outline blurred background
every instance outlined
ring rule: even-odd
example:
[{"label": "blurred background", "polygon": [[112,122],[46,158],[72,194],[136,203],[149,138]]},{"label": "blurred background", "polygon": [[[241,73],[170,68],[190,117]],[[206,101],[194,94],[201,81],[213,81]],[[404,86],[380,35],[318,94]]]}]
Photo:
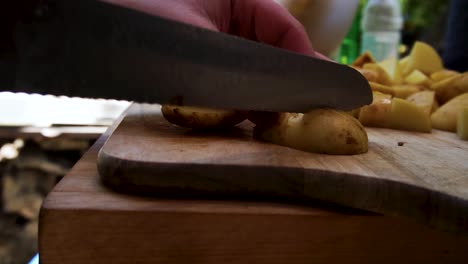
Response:
[{"label": "blurred background", "polygon": [[[37,252],[38,221],[39,209],[45,196],[101,134],[123,113],[130,103],[121,101],[97,100],[24,94],[0,93],[0,264],[27,263]],[[296,18],[304,24],[317,50],[344,64],[349,64],[361,53],[363,29],[361,25],[368,0],[275,0],[281,4],[285,5]],[[433,46],[442,54],[445,48],[444,42],[450,0],[397,0],[400,6],[399,10],[402,20],[401,28],[398,32],[401,41],[398,46],[398,56],[404,56],[416,40],[422,40]],[[319,35],[321,42],[314,41]]]}]

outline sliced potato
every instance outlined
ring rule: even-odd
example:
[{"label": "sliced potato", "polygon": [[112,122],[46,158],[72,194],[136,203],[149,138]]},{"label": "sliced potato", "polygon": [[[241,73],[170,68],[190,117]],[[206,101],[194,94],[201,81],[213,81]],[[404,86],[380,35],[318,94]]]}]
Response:
[{"label": "sliced potato", "polygon": [[443,105],[431,115],[432,124],[434,128],[447,131],[456,132],[457,120],[457,115],[463,108],[468,107],[468,93],[464,93],[466,94],[459,95]]},{"label": "sliced potato", "polygon": [[417,41],[414,45],[409,56],[407,64],[404,74],[406,75],[410,73],[415,70],[419,70],[425,74],[429,75],[435,72],[442,70],[443,68],[442,60],[435,49],[429,45],[425,43]]},{"label": "sliced potato", "polygon": [[406,98],[411,95],[420,91],[424,90],[424,86],[411,84],[403,84],[401,85],[395,85],[390,88],[392,88],[394,97],[403,98],[403,99]]},{"label": "sliced potato", "polygon": [[435,98],[435,92],[433,91],[420,91],[409,96],[406,100],[416,105],[422,109],[427,116],[430,116],[431,113],[433,108],[436,103]]},{"label": "sliced potato", "polygon": [[446,102],[458,95],[468,92],[468,72],[464,72],[466,73],[455,75],[431,85],[431,89],[435,90],[437,99],[442,103]]},{"label": "sliced potato", "polygon": [[359,120],[364,126],[375,127],[390,127],[390,122],[391,100],[391,95],[386,94],[378,92],[373,92],[373,101],[371,105],[361,107],[359,115]]},{"label": "sliced potato", "polygon": [[214,129],[232,127],[246,119],[245,113],[232,110],[225,110],[194,107],[186,106],[166,105],[162,105],[161,110],[165,119],[171,123],[184,127],[202,129]]},{"label": "sliced potato", "polygon": [[399,65],[401,72],[403,76],[406,76],[407,73],[409,73],[407,69],[409,60],[410,57],[408,56],[405,57],[400,59],[399,61]]},{"label": "sliced potato", "polygon": [[430,75],[431,79],[435,82],[438,82],[453,76],[460,74],[460,73],[450,70],[444,69],[433,73]]},{"label": "sliced potato", "polygon": [[457,134],[460,138],[464,140],[468,140],[468,106],[461,109],[460,110],[458,114],[457,123]]},{"label": "sliced potato", "polygon": [[370,51],[367,51],[363,53],[357,58],[355,60],[351,65],[355,67],[362,67],[365,65],[363,64],[371,63],[375,63],[376,61],[372,55]]},{"label": "sliced potato", "polygon": [[357,67],[352,67],[361,73],[369,82],[378,82],[379,80],[379,75],[375,70],[359,68]]},{"label": "sliced potato", "polygon": [[392,85],[392,81],[390,77],[384,69],[379,65],[375,63],[368,63],[363,66],[364,69],[371,70],[375,71],[378,75],[377,83],[385,85]]},{"label": "sliced potato", "polygon": [[378,63],[378,65],[382,67],[381,68],[385,70],[393,84],[401,84],[403,81],[403,77],[398,60],[395,58],[390,58]]},{"label": "sliced potato", "polygon": [[430,87],[432,80],[427,76],[425,74],[418,70],[414,70],[407,76],[406,76],[404,80],[406,84],[422,85]]},{"label": "sliced potato", "polygon": [[424,132],[430,132],[432,128],[431,127],[431,120],[429,116],[419,107],[413,103],[399,98],[393,98],[391,106],[390,119],[390,124],[391,128],[413,131]]},{"label": "sliced potato", "polygon": [[269,142],[305,151],[320,153],[338,155],[349,155],[367,152],[368,148],[368,138],[366,132],[358,120],[346,113],[330,109],[317,109],[305,114],[297,114],[287,113],[280,116],[276,123],[269,127],[256,126],[254,133],[257,137]]},{"label": "sliced potato", "polygon": [[369,82],[370,88],[371,86],[372,91],[375,91],[387,94],[394,95],[394,89],[393,91],[392,87],[388,86],[373,82]]}]

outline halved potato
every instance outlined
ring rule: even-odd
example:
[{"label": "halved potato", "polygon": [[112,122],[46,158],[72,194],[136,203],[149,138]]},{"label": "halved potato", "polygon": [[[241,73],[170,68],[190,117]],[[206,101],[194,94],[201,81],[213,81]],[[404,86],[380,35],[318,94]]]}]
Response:
[{"label": "halved potato", "polygon": [[254,130],[256,137],[272,143],[310,152],[338,155],[349,155],[367,152],[368,148],[368,138],[366,132],[358,120],[346,113],[330,109],[317,109],[304,114],[284,113],[278,116],[278,120],[269,127],[256,126]]},{"label": "halved potato", "polygon": [[243,112],[231,110],[227,110],[204,108],[187,106],[167,105],[162,105],[161,110],[165,119],[171,123],[184,127],[200,129],[215,129],[232,127],[246,119],[246,114]]}]

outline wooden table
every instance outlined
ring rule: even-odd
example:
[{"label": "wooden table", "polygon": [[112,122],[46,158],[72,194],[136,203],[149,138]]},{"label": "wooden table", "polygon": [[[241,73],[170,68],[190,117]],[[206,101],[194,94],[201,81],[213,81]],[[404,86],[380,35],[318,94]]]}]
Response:
[{"label": "wooden table", "polygon": [[290,263],[468,263],[468,238],[460,235],[441,232],[415,223],[405,219],[395,218],[342,208],[294,205],[276,202],[195,200],[180,200],[130,196],[113,192],[100,185],[96,165],[97,153],[113,129],[112,127],[84,156],[46,198],[40,216],[39,244],[41,263],[47,264],[90,263]]}]

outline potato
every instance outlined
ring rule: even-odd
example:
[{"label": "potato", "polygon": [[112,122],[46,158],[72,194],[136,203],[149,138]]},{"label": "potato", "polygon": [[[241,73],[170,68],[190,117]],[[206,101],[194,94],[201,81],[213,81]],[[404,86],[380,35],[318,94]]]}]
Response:
[{"label": "potato", "polygon": [[425,74],[418,70],[413,70],[409,75],[405,77],[404,81],[408,84],[423,85],[429,87],[431,86],[432,80],[427,76]]},{"label": "potato", "polygon": [[392,101],[390,115],[390,127],[396,129],[423,132],[430,132],[432,128],[431,127],[431,120],[428,114],[427,114],[419,107],[417,105],[403,99],[398,98],[394,98]]},{"label": "potato", "polygon": [[404,70],[405,70],[404,75],[408,74],[415,70],[418,70],[425,74],[429,75],[435,72],[442,70],[443,68],[442,60],[436,51],[429,45],[425,43],[417,41],[414,45],[410,53],[407,64]]},{"label": "potato", "polygon": [[378,75],[378,79],[376,81],[377,83],[385,85],[392,85],[392,81],[390,77],[387,73],[382,67],[377,64],[373,63],[368,63],[363,66],[364,69],[375,71]]},{"label": "potato", "polygon": [[403,83],[403,77],[398,60],[394,58],[390,58],[378,63],[379,67],[383,68],[390,78],[391,82],[394,84],[399,84]]},{"label": "potato", "polygon": [[354,117],[354,118],[358,119],[359,117],[360,112],[361,108],[357,108],[346,112],[347,113]]},{"label": "potato", "polygon": [[387,94],[394,95],[394,89],[393,91],[392,87],[388,86],[373,82],[369,82],[370,88],[371,86],[372,91],[375,91]]},{"label": "potato", "polygon": [[415,93],[409,96],[406,100],[416,105],[421,108],[428,117],[432,112],[433,107],[434,109],[434,104],[437,104],[435,98],[435,92],[433,91],[423,91]]},{"label": "potato", "polygon": [[413,94],[421,91],[424,90],[424,86],[411,84],[403,84],[399,85],[395,85],[390,88],[392,88],[394,97],[402,98],[404,99]]},{"label": "potato", "polygon": [[407,72],[407,68],[409,60],[409,56],[407,56],[405,57],[400,59],[399,61],[399,65],[401,72],[403,76],[406,76],[405,72],[406,74]]},{"label": "potato", "polygon": [[391,100],[391,95],[386,94],[378,92],[373,92],[373,101],[371,105],[361,107],[359,115],[359,120],[364,126],[375,127],[390,127],[390,122]]},{"label": "potato", "polygon": [[232,127],[246,119],[245,113],[239,111],[214,109],[196,107],[186,106],[166,105],[162,105],[161,110],[165,119],[171,123],[184,127],[200,129],[215,129]]},{"label": "potato", "polygon": [[465,94],[459,95],[443,105],[431,115],[432,124],[434,128],[447,131],[456,132],[457,120],[457,116],[460,111],[464,108],[468,106],[468,93],[463,93]]},{"label": "potato", "polygon": [[443,80],[436,83],[431,86],[431,89],[435,90],[437,99],[442,103],[446,102],[458,95],[468,92],[468,72],[464,72],[466,73],[455,75]]},{"label": "potato", "polygon": [[354,69],[358,71],[366,78],[368,82],[378,82],[379,80],[379,75],[375,70],[359,68],[357,67],[353,67]]},{"label": "potato", "polygon": [[350,155],[364,153],[368,151],[368,138],[366,132],[358,120],[346,113],[330,109],[316,109],[304,114],[300,114],[284,113],[278,116],[278,120],[272,125],[268,127],[256,126],[253,130],[256,137],[272,143],[310,152],[338,155]]},{"label": "potato", "polygon": [[430,75],[431,79],[435,82],[438,82],[453,76],[460,74],[460,73],[450,70],[444,69],[433,73]]},{"label": "potato", "polygon": [[376,61],[372,55],[369,51],[366,51],[357,58],[355,60],[351,65],[355,67],[362,67],[365,65],[363,64],[371,63],[375,63]]},{"label": "potato", "polygon": [[468,106],[461,109],[458,114],[457,123],[457,134],[460,138],[464,140],[468,140]]}]

